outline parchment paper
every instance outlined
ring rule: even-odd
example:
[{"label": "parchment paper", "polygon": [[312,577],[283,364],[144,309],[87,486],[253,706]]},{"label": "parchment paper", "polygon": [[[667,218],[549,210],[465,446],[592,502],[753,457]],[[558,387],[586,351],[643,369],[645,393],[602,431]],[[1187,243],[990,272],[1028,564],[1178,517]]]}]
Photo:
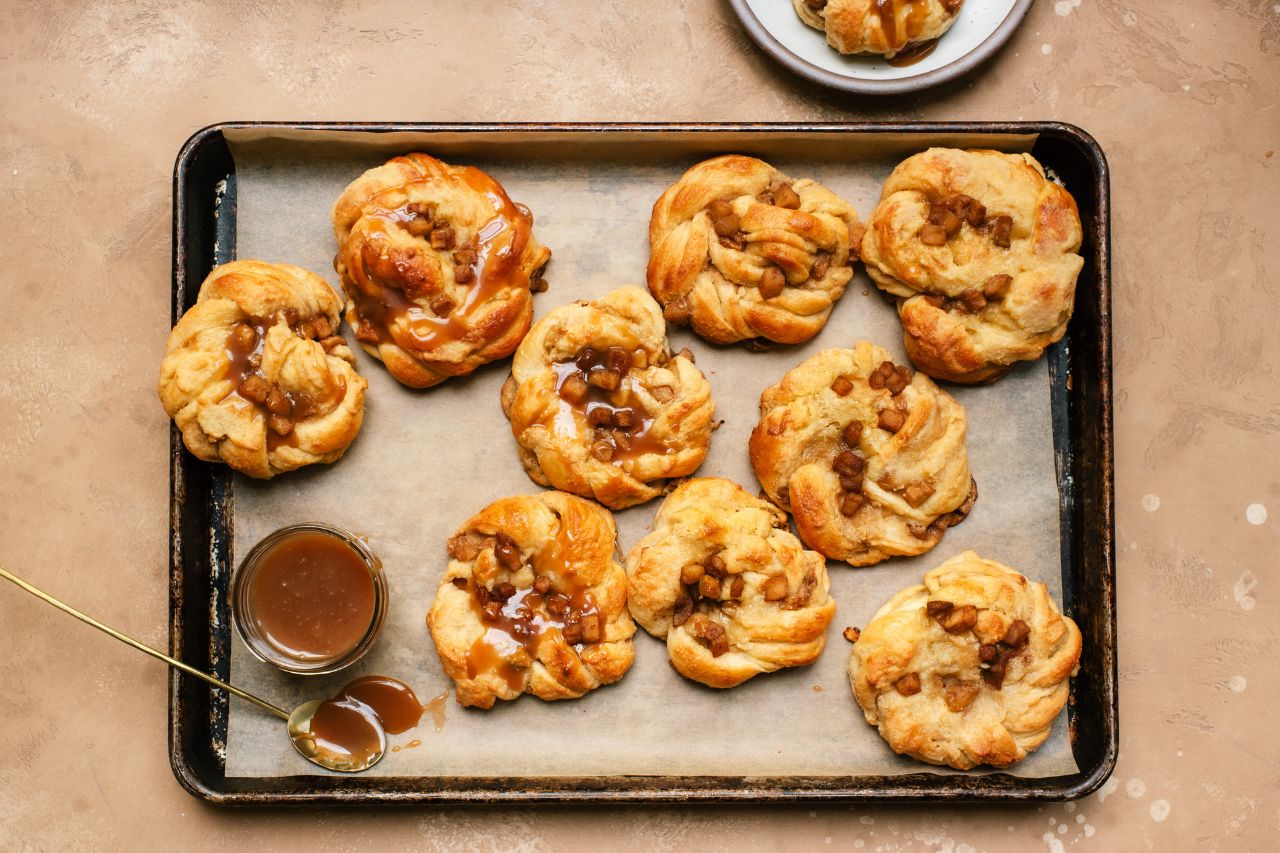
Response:
[{"label": "parchment paper", "polygon": [[[969,413],[969,460],[981,493],[972,514],[930,553],[861,569],[830,563],[831,589],[839,607],[822,658],[812,666],[759,676],[732,690],[716,691],[683,679],[669,667],[664,643],[637,629],[635,665],[622,681],[574,701],[549,703],[527,696],[486,711],[464,710],[449,697],[444,728],[437,733],[428,715],[418,729],[391,739],[398,747],[418,738],[423,745],[392,753],[372,773],[389,776],[662,774],[791,775],[901,774],[933,769],[893,754],[855,704],[845,674],[851,646],[840,636],[844,625],[862,626],[897,589],[920,582],[924,572],[968,547],[1014,567],[1062,596],[1058,509],[1047,372],[1044,360],[1018,367],[993,387],[948,387]],[[524,473],[498,397],[509,366],[505,361],[424,392],[400,387],[377,361],[358,351],[359,370],[369,381],[364,429],[343,460],[260,482],[236,476],[234,505],[236,564],[257,540],[283,524],[320,519],[364,535],[385,565],[392,605],[376,649],[351,670],[328,677],[292,677],[254,659],[235,637],[231,681],[287,707],[330,694],[352,677],[376,672],[406,680],[424,700],[448,688],[424,620],[446,562],[445,540],[460,523],[495,498],[539,491]],[[572,300],[596,297],[624,283],[644,284],[650,205],[696,159],[721,149],[766,155],[791,178],[811,176],[849,200],[865,219],[895,161],[922,142],[888,138],[883,146],[791,143],[735,144],[698,139],[695,153],[630,145],[619,159],[549,146],[486,150],[468,142],[384,137],[319,153],[293,142],[254,140],[250,134],[232,142],[238,181],[237,257],[299,264],[336,283],[329,210],[347,183],[391,154],[420,148],[448,160],[479,165],[534,211],[536,236],[554,251],[547,275],[551,290],[535,297],[537,317]],[[728,477],[757,493],[746,450],[762,390],[818,350],[869,338],[905,362],[896,312],[877,292],[860,269],[823,332],[806,345],[762,353],[710,346],[685,330],[671,333],[672,349],[690,345],[712,385],[721,427],[698,474]],[[281,776],[322,772],[293,753],[278,721],[240,702],[231,702],[226,760],[227,776]],[[1046,744],[1010,772],[1036,778],[1075,772],[1063,713]],[[659,500],[615,514],[623,552],[648,531]]]}]

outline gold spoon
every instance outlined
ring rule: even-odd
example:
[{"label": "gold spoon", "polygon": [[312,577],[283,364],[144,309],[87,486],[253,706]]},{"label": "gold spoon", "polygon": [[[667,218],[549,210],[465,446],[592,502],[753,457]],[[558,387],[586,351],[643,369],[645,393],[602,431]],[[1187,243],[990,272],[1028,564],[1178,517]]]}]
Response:
[{"label": "gold spoon", "polygon": [[307,760],[327,769],[343,772],[358,772],[372,767],[382,759],[386,751],[386,735],[379,721],[373,715],[362,714],[372,732],[376,733],[378,747],[366,756],[346,753],[311,734],[312,721],[317,709],[326,702],[315,700],[299,705],[291,714],[251,694],[169,656],[103,624],[14,575],[0,566],[0,576],[56,608],[151,656],[161,660],[181,671],[201,679],[255,705],[261,709],[287,722],[288,734],[295,749]]}]

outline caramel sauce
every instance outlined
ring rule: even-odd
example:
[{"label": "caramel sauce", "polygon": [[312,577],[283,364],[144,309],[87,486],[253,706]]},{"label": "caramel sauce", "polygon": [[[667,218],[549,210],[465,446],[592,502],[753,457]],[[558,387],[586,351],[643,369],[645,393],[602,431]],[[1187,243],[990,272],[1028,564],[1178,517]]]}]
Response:
[{"label": "caramel sauce", "polygon": [[916,64],[934,52],[938,43],[938,39],[932,39],[910,45],[886,61],[891,67],[906,67]]},{"label": "caramel sauce", "polygon": [[[291,309],[266,318],[252,317],[231,326],[225,344],[227,369],[224,375],[232,381],[232,388],[225,399],[231,398],[235,403],[254,407],[267,421],[267,449],[273,450],[282,445],[298,447],[298,440],[294,426],[297,421],[333,408],[346,393],[345,381],[341,379],[329,383],[324,394],[318,398],[306,393],[269,385],[261,371],[261,367],[267,332],[282,318],[289,324],[294,334],[311,339],[300,327],[295,313]],[[283,435],[271,425],[270,417],[274,414],[289,421],[289,431]],[[263,388],[277,392],[281,398],[273,412],[264,396]],[[257,382],[259,393],[245,387],[247,382]]]},{"label": "caramel sauce", "polygon": [[468,678],[474,678],[482,672],[494,672],[502,678],[511,690],[520,690],[524,682],[523,673],[506,660],[487,640],[487,634],[476,640],[468,651],[467,660]]},{"label": "caramel sauce", "polygon": [[414,749],[420,747],[423,742],[419,739],[413,739],[402,746],[398,745],[392,748],[392,753],[397,753],[404,749]]},{"label": "caramel sauce", "polygon": [[355,648],[370,630],[375,614],[375,585],[369,570],[360,554],[336,536],[319,532],[298,532],[285,537],[266,552],[252,578],[247,601],[248,617],[270,645],[284,656],[307,663],[338,658]]},{"label": "caramel sauce", "polygon": [[[371,760],[382,746],[377,727],[389,734],[399,734],[417,726],[425,708],[408,685],[390,677],[374,675],[356,679],[345,686],[333,697],[320,704],[313,715],[310,728],[317,750],[352,759],[353,763],[363,764]],[[413,740],[406,748],[420,747],[421,741]]]},{"label": "caramel sauce", "polygon": [[[593,412],[604,411],[614,424],[620,414],[630,419],[632,425],[626,428],[610,427],[601,431],[612,448],[611,463],[616,464],[631,461],[645,454],[668,454],[673,451],[652,430],[655,419],[635,396],[626,372],[622,373],[617,390],[610,391],[589,383],[585,400],[578,403],[565,398],[564,388],[566,381],[575,376],[588,377],[593,373],[606,370],[605,354],[592,352],[593,357],[585,360],[581,357],[551,364],[559,405],[549,427],[560,436],[576,437],[582,434],[581,423],[589,430]],[[582,369],[589,360],[589,367]]]},{"label": "caramel sauce", "polygon": [[356,700],[340,696],[322,702],[316,709],[311,719],[310,730],[317,751],[350,759],[353,765],[366,765],[382,749],[383,743],[379,735],[377,714],[371,708]]},{"label": "caramel sauce", "polygon": [[923,0],[876,0],[875,9],[883,31],[887,47],[898,52],[920,33],[927,16],[927,3]]},{"label": "caramel sauce", "polygon": [[417,726],[425,709],[409,686],[395,679],[378,675],[359,678],[345,686],[335,698],[348,698],[360,702],[373,710],[380,720],[385,731],[389,734],[399,734]]},{"label": "caramel sauce", "polygon": [[[472,581],[469,585],[471,608],[486,630],[469,649],[467,660],[468,677],[473,678],[484,672],[493,672],[503,678],[510,689],[519,691],[524,683],[524,671],[537,657],[543,639],[555,631],[566,637],[566,629],[571,634],[581,626],[584,617],[595,616],[602,637],[607,620],[586,585],[579,580],[568,557],[574,541],[573,533],[562,524],[558,535],[533,555],[531,567],[536,575],[550,577],[552,585],[545,595],[530,587],[519,589],[503,603],[495,616],[485,612],[484,605],[495,600],[490,592]],[[523,668],[513,664],[512,658],[528,658]],[[583,642],[570,643],[580,652]]]},{"label": "caramel sauce", "polygon": [[[358,316],[371,325],[380,342],[391,341],[410,352],[429,352],[449,343],[463,340],[473,329],[473,316],[482,306],[508,287],[529,289],[530,278],[520,267],[521,258],[531,236],[532,216],[527,207],[513,203],[499,184],[485,173],[469,166],[456,176],[446,176],[442,171],[425,180],[459,180],[486,198],[493,209],[495,215],[478,229],[474,243],[478,258],[471,264],[472,280],[466,286],[466,299],[442,317],[418,304],[405,293],[403,279],[397,276],[373,277],[360,262],[349,265],[348,273],[357,285],[353,295]],[[416,218],[406,204],[397,209],[372,211],[369,216],[384,231]],[[493,337],[498,330],[485,330],[485,337]],[[467,245],[466,241],[458,240],[458,246]]]},{"label": "caramel sauce", "polygon": [[449,691],[447,687],[442,693],[428,701],[424,707],[425,712],[430,714],[435,730],[438,732],[443,730],[445,724],[446,712],[446,701],[449,695]]},{"label": "caramel sauce", "polygon": [[250,318],[243,323],[253,332],[252,340],[239,335],[234,329],[228,333],[225,346],[228,365],[226,376],[233,381],[233,393],[237,393],[246,378],[259,373],[267,331],[273,324],[272,319]]}]

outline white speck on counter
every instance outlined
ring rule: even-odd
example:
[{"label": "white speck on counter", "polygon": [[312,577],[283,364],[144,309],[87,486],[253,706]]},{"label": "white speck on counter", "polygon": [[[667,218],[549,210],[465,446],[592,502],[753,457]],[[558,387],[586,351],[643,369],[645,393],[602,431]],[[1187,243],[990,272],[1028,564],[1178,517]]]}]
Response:
[{"label": "white speck on counter", "polygon": [[1049,43],[1044,43],[1041,47],[1041,54],[1048,55],[1052,53],[1052,45]]},{"label": "white speck on counter", "polygon": [[1251,571],[1245,570],[1238,579],[1234,586],[1233,592],[1235,601],[1244,611],[1252,611],[1256,605],[1256,600],[1252,594],[1257,585],[1257,578]]},{"label": "white speck on counter", "polygon": [[1250,524],[1257,525],[1261,525],[1265,523],[1267,519],[1267,511],[1264,505],[1260,503],[1253,503],[1248,506],[1246,510],[1246,518]]},{"label": "white speck on counter", "polygon": [[1064,822],[1058,826],[1057,830],[1060,835],[1064,835],[1067,833],[1069,826],[1068,824]]},{"label": "white speck on counter", "polygon": [[1116,791],[1119,783],[1115,776],[1111,776],[1103,785],[1100,789],[1098,795],[1098,800],[1100,803],[1105,801],[1108,796]]},{"label": "white speck on counter", "polygon": [[1073,802],[1067,802],[1064,806],[1064,810],[1069,813],[1076,811],[1076,804]]},{"label": "white speck on counter", "polygon": [[1229,690],[1236,693],[1241,693],[1245,691],[1247,684],[1245,677],[1237,674],[1232,677],[1225,683]]},{"label": "white speck on counter", "polygon": [[1151,494],[1146,494],[1142,499],[1142,507],[1148,512],[1154,512],[1159,509],[1160,503],[1160,499],[1157,495]]},{"label": "white speck on counter", "polygon": [[1042,839],[1050,853],[1063,853],[1064,847],[1061,841],[1052,832],[1047,832],[1043,834]]},{"label": "white speck on counter", "polygon": [[1077,824],[1084,824],[1086,819],[1084,814],[1078,814],[1075,819]]},{"label": "white speck on counter", "polygon": [[1088,838],[1093,836],[1095,832],[1095,828],[1091,824],[1087,824],[1083,827],[1082,831],[1085,838]]},{"label": "white speck on counter", "polygon": [[1055,12],[1060,16],[1066,17],[1075,9],[1081,5],[1081,0],[1058,0],[1054,6]]},{"label": "white speck on counter", "polygon": [[1126,791],[1129,797],[1134,799],[1141,798],[1146,792],[1145,784],[1141,779],[1135,778],[1130,780],[1126,784]]},{"label": "white speck on counter", "polygon": [[1170,805],[1168,801],[1163,799],[1158,799],[1153,802],[1150,807],[1150,814],[1153,820],[1158,823],[1163,821],[1168,817],[1170,810]]}]

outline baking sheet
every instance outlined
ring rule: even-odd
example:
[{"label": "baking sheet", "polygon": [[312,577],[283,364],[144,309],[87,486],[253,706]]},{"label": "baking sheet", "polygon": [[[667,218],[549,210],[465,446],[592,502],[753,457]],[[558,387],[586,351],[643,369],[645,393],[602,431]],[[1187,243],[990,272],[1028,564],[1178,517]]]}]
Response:
[{"label": "baking sheet", "polygon": [[[845,673],[850,647],[840,634],[845,625],[864,625],[889,596],[966,547],[1015,567],[1062,597],[1059,517],[1047,369],[1044,360],[1018,367],[993,387],[948,388],[968,410],[970,463],[981,494],[972,514],[929,554],[862,569],[831,563],[831,586],[838,608],[823,656],[812,666],[760,676],[727,692],[684,681],[668,667],[664,642],[637,631],[635,664],[621,682],[570,702],[546,703],[528,696],[487,711],[465,710],[449,698],[442,730],[427,715],[418,729],[390,739],[399,749],[369,773],[386,776],[500,776],[667,775],[828,776],[905,774],[933,768],[892,754],[853,701]],[[235,476],[233,563],[279,525],[320,519],[365,535],[384,564],[392,600],[383,636],[368,657],[343,674],[308,678],[285,675],[253,658],[235,636],[232,653],[232,682],[287,707],[328,694],[359,674],[382,673],[407,681],[425,701],[450,687],[432,647],[424,619],[447,561],[443,543],[458,525],[492,499],[539,491],[524,473],[498,399],[508,368],[503,361],[428,391],[407,390],[361,350],[358,369],[369,381],[365,427],[343,460],[262,482]],[[369,136],[369,145],[336,144],[319,159],[294,142],[257,140],[251,133],[229,139],[238,170],[237,257],[299,264],[320,274],[336,287],[329,208],[348,182],[392,153],[420,148],[450,161],[479,165],[534,211],[536,235],[554,251],[547,275],[551,290],[534,298],[537,318],[556,306],[644,281],[649,210],[661,191],[708,151],[681,154],[673,147],[648,146],[611,160],[598,142],[586,158],[548,146],[477,147],[474,143]],[[715,348],[685,330],[671,332],[673,350],[688,344],[711,382],[721,426],[699,475],[728,477],[757,492],[746,449],[761,390],[819,349],[847,346],[865,336],[905,361],[896,313],[859,270],[822,333],[805,345],[756,354],[741,347]],[[814,144],[773,137],[763,144],[744,136],[735,150],[765,156],[792,178],[813,177],[850,201],[865,219],[875,205],[882,182],[904,151],[901,138]],[[231,703],[226,754],[228,778],[324,773],[292,753],[279,722],[241,703]],[[1045,745],[1007,773],[1031,779],[1077,772],[1062,713]],[[624,552],[648,531],[659,500],[615,514]],[[1007,148],[1030,147],[1010,138],[982,142]]]}]

